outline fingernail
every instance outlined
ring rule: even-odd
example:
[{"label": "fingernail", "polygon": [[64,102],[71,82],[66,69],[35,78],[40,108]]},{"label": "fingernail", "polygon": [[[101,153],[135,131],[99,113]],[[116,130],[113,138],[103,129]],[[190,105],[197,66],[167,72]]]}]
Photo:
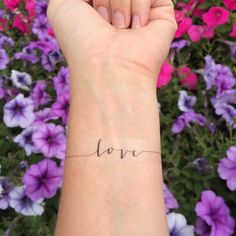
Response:
[{"label": "fingernail", "polygon": [[125,19],[124,14],[120,11],[115,11],[113,15],[113,22],[114,26],[116,26],[118,28],[125,28]]},{"label": "fingernail", "polygon": [[140,18],[139,15],[135,14],[134,16],[133,14],[132,21],[132,28],[140,28],[141,24]]},{"label": "fingernail", "polygon": [[110,22],[109,11],[108,13],[108,8],[103,6],[101,6],[97,8],[97,12],[107,21]]}]

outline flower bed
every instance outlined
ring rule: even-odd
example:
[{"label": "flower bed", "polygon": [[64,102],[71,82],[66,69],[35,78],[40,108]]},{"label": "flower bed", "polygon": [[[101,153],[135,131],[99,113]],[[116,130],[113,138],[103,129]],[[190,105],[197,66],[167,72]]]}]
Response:
[{"label": "flower bed", "polygon": [[[170,236],[188,236],[195,235],[226,236],[235,235],[236,201],[236,79],[236,41],[236,0],[191,0],[189,1],[179,1],[175,4],[178,27],[175,38],[172,44],[169,56],[163,65],[157,81],[157,95],[161,113],[162,153],[165,185],[163,185]],[[69,72],[46,16],[47,0],[4,0],[0,5],[0,114],[1,118],[0,133],[0,235],[52,235],[56,218],[60,188],[62,184],[66,137],[66,128],[69,105]]]}]

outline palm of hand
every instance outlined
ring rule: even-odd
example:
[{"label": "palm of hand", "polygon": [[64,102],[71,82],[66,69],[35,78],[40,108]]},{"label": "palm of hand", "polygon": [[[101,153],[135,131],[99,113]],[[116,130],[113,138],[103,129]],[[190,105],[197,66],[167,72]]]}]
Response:
[{"label": "palm of hand", "polygon": [[89,64],[93,65],[97,63],[106,63],[115,62],[117,65],[129,68],[150,77],[155,78],[160,66],[164,60],[168,53],[170,45],[176,29],[176,25],[172,3],[164,0],[157,0],[155,5],[151,8],[148,25],[137,29],[117,29],[107,22],[87,3],[80,0],[70,0],[64,1],[52,0],[48,12],[49,18],[63,52],[69,64],[69,59],[76,62],[79,69]]}]

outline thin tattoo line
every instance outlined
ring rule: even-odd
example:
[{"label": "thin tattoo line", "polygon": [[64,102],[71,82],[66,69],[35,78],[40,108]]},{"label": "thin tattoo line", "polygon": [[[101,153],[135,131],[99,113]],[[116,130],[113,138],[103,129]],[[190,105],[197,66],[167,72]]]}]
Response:
[{"label": "thin tattoo line", "polygon": [[138,151],[134,150],[123,150],[122,148],[120,149],[116,149],[112,147],[109,148],[102,152],[101,153],[100,146],[102,141],[101,137],[98,141],[97,147],[96,151],[90,154],[73,155],[69,155],[65,156],[68,158],[81,157],[87,157],[92,156],[96,154],[98,158],[105,154],[111,155],[113,152],[114,151],[119,151],[120,153],[120,159],[124,159],[125,157],[128,153],[132,153],[133,158],[134,157],[137,157],[144,153],[154,153],[162,155],[161,154],[161,153],[157,151],[142,151],[138,153],[135,153]]}]

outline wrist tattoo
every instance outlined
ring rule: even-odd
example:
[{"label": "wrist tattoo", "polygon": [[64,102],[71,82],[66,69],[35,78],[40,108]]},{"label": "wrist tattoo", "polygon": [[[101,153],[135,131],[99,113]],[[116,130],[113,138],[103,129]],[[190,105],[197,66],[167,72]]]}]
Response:
[{"label": "wrist tattoo", "polygon": [[115,152],[119,152],[119,158],[122,159],[123,159],[128,156],[129,153],[131,157],[138,157],[142,155],[144,153],[153,153],[162,155],[161,154],[161,153],[157,151],[147,150],[138,151],[136,150],[131,150],[123,148],[117,149],[113,147],[108,148],[104,150],[102,150],[101,146],[102,140],[103,139],[99,138],[97,144],[96,152],[95,150],[93,153],[87,154],[69,155],[65,156],[68,158],[79,157],[92,157],[90,156],[102,157],[106,155],[110,155]]}]

